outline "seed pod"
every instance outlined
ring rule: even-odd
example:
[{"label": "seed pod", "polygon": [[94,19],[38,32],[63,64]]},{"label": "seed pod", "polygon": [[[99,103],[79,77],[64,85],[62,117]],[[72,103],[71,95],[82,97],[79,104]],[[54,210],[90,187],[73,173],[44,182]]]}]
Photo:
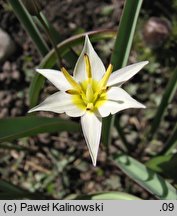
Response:
[{"label": "seed pod", "polygon": [[153,48],[156,48],[162,45],[166,40],[169,36],[171,31],[171,27],[170,22],[166,19],[161,18],[157,17],[151,17],[145,24],[143,30],[143,38],[147,45],[148,45]]},{"label": "seed pod", "polygon": [[22,0],[22,1],[24,5],[28,11],[32,16],[35,16],[39,14],[43,8],[42,5],[41,0]]}]

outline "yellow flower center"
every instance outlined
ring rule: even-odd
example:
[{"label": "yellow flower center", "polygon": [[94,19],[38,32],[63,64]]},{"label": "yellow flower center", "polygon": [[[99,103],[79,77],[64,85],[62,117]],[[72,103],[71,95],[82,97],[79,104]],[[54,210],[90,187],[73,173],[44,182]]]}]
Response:
[{"label": "yellow flower center", "polygon": [[94,80],[92,77],[91,67],[89,57],[85,53],[84,57],[86,73],[87,73],[87,79],[80,83],[77,83],[73,78],[66,70],[65,67],[61,69],[64,75],[67,80],[71,85],[73,88],[66,91],[66,93],[71,94],[73,103],[79,108],[85,110],[89,111],[94,112],[107,101],[107,91],[109,87],[106,86],[108,80],[113,68],[111,64],[109,66],[106,72],[100,81]]}]

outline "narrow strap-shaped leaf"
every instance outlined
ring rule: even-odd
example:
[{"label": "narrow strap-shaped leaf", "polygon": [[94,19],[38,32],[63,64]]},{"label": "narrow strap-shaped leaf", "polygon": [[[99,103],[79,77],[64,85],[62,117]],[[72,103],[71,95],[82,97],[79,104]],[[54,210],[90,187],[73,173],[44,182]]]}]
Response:
[{"label": "narrow strap-shaped leaf", "polygon": [[19,0],[8,0],[12,7],[15,13],[22,24],[30,36],[37,48],[41,54],[41,55],[45,55],[48,51],[48,48],[45,42],[41,36],[40,33],[37,28],[33,21],[32,17],[30,16],[28,12]]},{"label": "narrow strap-shaped leaf", "polygon": [[121,170],[127,174],[127,175],[144,188],[155,196],[160,199],[167,200],[176,200],[177,198],[177,191],[171,184],[166,181],[160,176],[150,169],[145,166],[145,165],[141,163],[129,156],[125,155],[121,154],[123,155],[117,155],[114,160],[115,162]]},{"label": "narrow strap-shaped leaf", "polygon": [[44,15],[43,17],[42,13],[38,13],[38,15],[35,15],[39,18],[38,19],[42,25],[45,31],[47,36],[49,37],[47,38],[51,41],[50,42],[52,45],[55,51],[55,55],[57,56],[57,63],[58,67],[61,67],[61,57],[59,52],[57,48],[57,42],[56,44],[55,39],[50,28],[49,27],[48,23],[47,23],[45,18],[44,20]]},{"label": "narrow strap-shaped leaf", "polygon": [[[125,3],[119,26],[115,43],[114,48],[111,59],[111,62],[113,66],[114,71],[120,68],[125,66],[127,63],[130,51],[132,44],[134,34],[137,21],[140,11],[143,0],[137,0],[129,1],[131,0],[126,0]],[[114,123],[115,116],[110,116],[108,117],[103,119],[103,128],[104,132],[102,137],[103,139],[103,143],[108,147],[111,140],[111,130]],[[119,132],[120,125],[116,128]],[[123,136],[123,135],[120,130],[121,135]],[[123,140],[127,140],[124,137]],[[117,122],[118,126],[119,122]]]},{"label": "narrow strap-shaped leaf", "polygon": [[[55,41],[56,45],[57,44],[64,40],[63,36],[60,34],[59,33],[55,28],[50,22],[45,15],[42,12],[40,13],[42,18],[46,25],[49,30],[50,31],[54,41]],[[68,53],[66,53],[65,57],[64,55],[64,59],[68,62],[66,63],[70,66],[69,67],[73,68],[74,67],[76,62],[78,58],[77,52],[76,54],[74,51],[75,50],[70,49]],[[34,18],[36,22],[40,27],[40,28],[44,29],[39,19],[37,18],[39,17],[34,17],[33,20]]]},{"label": "narrow strap-shaped leaf", "polygon": [[26,198],[31,199],[46,199],[46,197],[39,193],[33,193],[25,190],[6,181],[0,180],[0,200],[5,200],[18,199],[22,199]]},{"label": "narrow strap-shaped leaf", "polygon": [[137,197],[127,193],[121,192],[115,192],[111,191],[113,192],[103,192],[97,193],[86,195],[81,195],[74,198],[76,200],[139,200],[141,199]]},{"label": "narrow strap-shaped leaf", "polygon": [[135,0],[131,1],[127,0],[125,2],[125,4],[118,29],[117,35],[115,43],[114,48],[111,59],[111,63],[113,64],[114,68],[114,70],[116,70],[127,65],[127,63],[129,56],[132,44],[136,26],[138,18],[142,4],[143,0]]},{"label": "narrow strap-shaped leaf", "polygon": [[[57,48],[59,52],[62,57],[67,54],[71,47],[72,47],[84,42],[84,38],[86,34],[90,36],[91,41],[97,41],[102,39],[106,39],[113,38],[115,35],[115,31],[111,30],[101,30],[97,31],[93,31],[82,34],[76,35],[78,36],[73,36],[65,40],[57,45]],[[42,88],[44,84],[45,78],[41,75],[37,73],[36,74],[32,81],[30,88],[30,97],[29,95],[30,101],[30,107],[34,107],[37,104],[40,91]],[[56,61],[56,57],[54,49],[53,49],[45,56],[41,63],[40,62],[39,68],[47,68],[47,69],[51,68],[55,65]]]},{"label": "narrow strap-shaped leaf", "polygon": [[147,160],[146,166],[148,167],[152,170],[160,174],[161,174],[167,178],[173,180],[174,184],[177,182],[177,174],[176,170],[177,160],[177,152],[175,155],[175,153],[173,154],[163,155],[154,157],[148,161]]},{"label": "narrow strap-shaped leaf", "polygon": [[[43,19],[46,24],[46,25],[51,33],[55,41],[55,43],[58,43],[62,41],[62,37],[52,24],[50,22],[45,15],[41,12],[40,13]],[[38,18],[39,17],[34,18],[36,19],[39,25],[41,25],[42,29],[43,27],[40,22]]]},{"label": "narrow strap-shaped leaf", "polygon": [[177,88],[177,68],[176,68],[173,73],[168,83],[164,93],[162,97],[161,101],[154,118],[152,123],[151,126],[149,134],[149,139],[152,139],[156,132],[159,127],[161,121],[163,117],[168,105],[171,101],[172,100]]},{"label": "narrow strap-shaped leaf", "polygon": [[10,194],[10,192],[13,193],[20,193],[24,191],[20,188],[17,188],[19,187],[14,185],[10,183],[9,183],[6,181],[0,180],[0,190],[1,192],[5,192],[9,191]]},{"label": "narrow strap-shaped leaf", "polygon": [[0,144],[0,149],[17,150],[15,151],[33,151],[31,149],[26,147],[12,144],[12,143],[5,142]]},{"label": "narrow strap-shaped leaf", "polygon": [[28,117],[18,117],[14,118],[2,119],[0,121],[0,129],[1,127],[0,134],[0,142],[3,142],[13,140],[19,138],[36,135],[40,133],[51,132],[67,131],[71,132],[75,132],[80,130],[80,126],[76,123],[68,120],[64,120],[57,118],[49,118],[43,117],[32,116]]},{"label": "narrow strap-shaped leaf", "polygon": [[177,123],[174,128],[174,130],[173,130],[171,135],[167,141],[167,142],[164,147],[160,153],[160,155],[164,154],[167,155],[171,153],[172,153],[172,152],[177,146]]}]

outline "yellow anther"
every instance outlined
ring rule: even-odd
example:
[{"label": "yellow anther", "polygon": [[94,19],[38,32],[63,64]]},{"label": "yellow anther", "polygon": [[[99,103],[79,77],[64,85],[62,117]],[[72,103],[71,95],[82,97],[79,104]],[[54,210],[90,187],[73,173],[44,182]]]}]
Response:
[{"label": "yellow anther", "polygon": [[84,54],[84,58],[86,71],[88,79],[91,79],[92,78],[91,67],[90,61],[88,55],[86,54]]},{"label": "yellow anther", "polygon": [[72,77],[64,67],[62,67],[61,70],[62,71],[64,75],[67,80],[75,90],[80,91],[82,90],[81,87]]},{"label": "yellow anther", "polygon": [[70,89],[66,91],[65,92],[72,95],[77,95],[81,93],[79,92],[78,91],[73,89],[72,89]]},{"label": "yellow anther", "polygon": [[102,88],[106,87],[107,82],[113,70],[113,68],[112,64],[109,64],[109,65],[103,77],[100,82],[100,88]]}]

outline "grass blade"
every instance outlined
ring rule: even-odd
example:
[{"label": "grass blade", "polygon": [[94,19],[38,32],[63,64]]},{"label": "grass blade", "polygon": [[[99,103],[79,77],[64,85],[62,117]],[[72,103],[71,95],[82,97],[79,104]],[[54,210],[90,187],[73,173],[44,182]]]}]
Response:
[{"label": "grass blade", "polygon": [[171,184],[166,181],[160,176],[150,169],[145,166],[145,165],[141,163],[129,156],[125,155],[121,154],[123,155],[117,155],[115,158],[115,162],[121,170],[127,174],[127,175],[144,188],[155,196],[160,199],[167,200],[176,200],[177,198],[177,191]]},{"label": "grass blade", "polygon": [[[114,48],[111,59],[111,63],[113,64],[114,71],[120,68],[125,66],[127,63],[132,44],[133,39],[136,25],[137,21],[140,11],[143,0],[136,0],[132,1],[126,0],[122,16],[120,22],[115,43]],[[111,131],[112,127],[114,124],[115,116],[110,116],[108,117],[103,119],[103,139],[103,143],[108,147],[111,140]],[[123,137],[123,135],[119,129],[120,129],[120,124],[117,128],[118,132],[120,132]],[[122,140],[126,140],[125,136]],[[119,124],[119,122],[116,123]]]},{"label": "grass blade", "polygon": [[176,125],[172,133],[172,134],[167,141],[167,142],[164,147],[162,151],[161,150],[160,155],[164,154],[167,155],[171,153],[172,153],[172,152],[177,146],[177,123]]},{"label": "grass blade", "polygon": [[0,200],[5,200],[18,199],[22,199],[26,198],[31,199],[45,199],[45,198],[42,194],[38,193],[32,193],[20,188],[19,187],[12,184],[8,182],[1,180],[0,181]]},{"label": "grass blade", "polygon": [[28,12],[23,5],[19,0],[8,0],[11,5],[13,9],[13,10],[24,27],[27,32],[30,36],[37,48],[41,55],[43,55],[47,54],[48,50],[48,48],[45,42],[41,36],[41,35],[33,21],[32,17],[30,16]]},{"label": "grass blade", "polygon": [[158,173],[163,175],[164,176],[169,179],[172,179],[175,185],[177,182],[177,172],[175,172],[177,164],[177,154],[170,154],[166,155],[158,156],[154,157],[147,162],[146,165],[148,167],[154,171]]},{"label": "grass blade", "polygon": [[71,121],[64,120],[57,118],[49,118],[43,117],[32,116],[28,117],[18,117],[14,118],[2,119],[0,121],[0,126],[1,130],[0,131],[0,142],[10,141],[19,138],[37,135],[37,134],[41,133],[50,132],[56,132],[63,131],[76,132],[80,130],[80,126],[76,123]]},{"label": "grass blade", "polygon": [[116,38],[114,50],[112,54],[111,61],[114,67],[114,70],[116,70],[122,67],[126,66],[129,56],[132,44],[136,26],[141,7],[143,0],[136,0],[132,1],[126,0],[123,12],[117,34],[117,38]]},{"label": "grass blade", "polygon": [[162,97],[161,102],[157,110],[156,114],[152,123],[148,137],[149,140],[152,139],[158,129],[158,128],[166,110],[168,105],[171,101],[172,100],[177,88],[177,68],[176,68],[173,73],[168,83],[164,93]]},{"label": "grass blade", "polygon": [[26,147],[21,146],[6,142],[5,143],[1,143],[0,145],[0,149],[14,150],[19,151],[30,151],[32,150]]}]

